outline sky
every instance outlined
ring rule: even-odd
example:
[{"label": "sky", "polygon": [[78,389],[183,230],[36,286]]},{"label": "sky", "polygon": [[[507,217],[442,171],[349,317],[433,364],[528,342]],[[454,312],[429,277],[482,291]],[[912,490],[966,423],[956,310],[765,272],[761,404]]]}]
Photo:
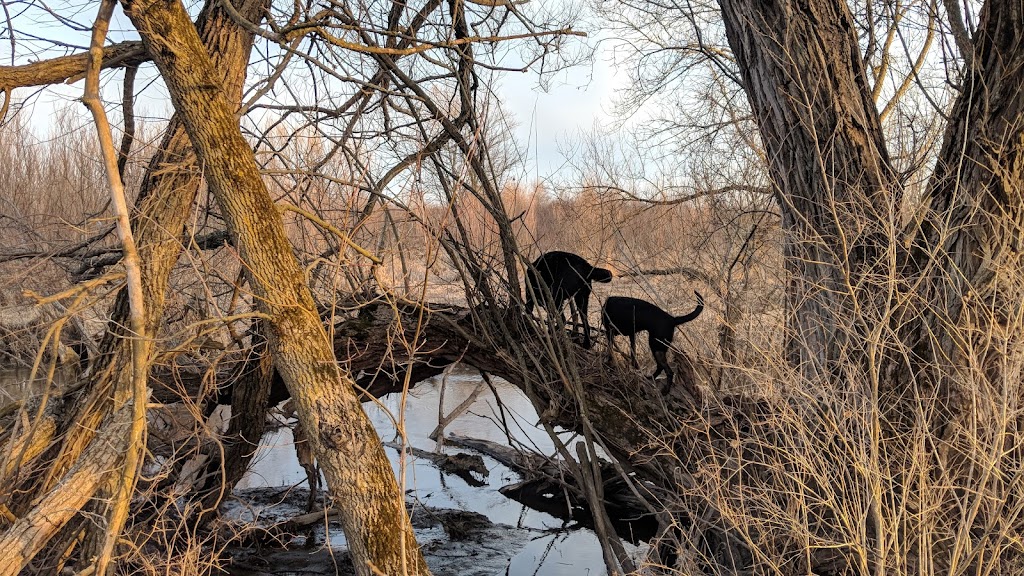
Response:
[{"label": "sky", "polygon": [[[522,177],[533,182],[542,181],[556,174],[565,162],[564,154],[568,143],[579,134],[608,124],[615,90],[622,82],[621,76],[616,74],[604,52],[599,49],[592,62],[579,65],[557,73],[549,79],[547,90],[539,89],[536,73],[503,72],[496,91],[505,110],[514,120],[517,143],[526,158]],[[87,109],[76,101],[81,95],[84,83],[80,81],[72,85],[57,86],[32,97],[32,107],[27,109],[30,124],[38,136],[45,137],[50,132],[55,112],[62,107],[80,115],[88,122]],[[170,105],[163,93],[150,90],[151,96],[141,98],[136,104],[136,112],[144,117],[147,113],[164,118],[169,115]],[[118,7],[109,36],[111,42],[138,37]],[[116,119],[120,87],[120,75],[105,85],[103,97],[108,101],[108,113]],[[145,66],[140,71],[136,89],[155,79],[157,72],[153,66]],[[83,46],[88,42],[87,31],[60,39],[72,45]],[[75,17],[79,23],[92,23],[91,3],[86,3]],[[5,38],[0,43],[0,63],[9,64],[11,47]],[[16,103],[34,92],[30,89],[21,89],[13,95]],[[19,44],[19,63],[23,63],[28,43]],[[42,36],[47,36],[63,28],[31,31]],[[572,39],[576,42],[593,41],[588,39]]]},{"label": "sky", "polygon": [[567,151],[566,143],[581,132],[588,132],[597,127],[607,126],[610,121],[613,98],[623,81],[623,75],[617,75],[603,52],[599,51],[592,64],[583,64],[559,74],[546,92],[537,87],[536,76],[532,74],[506,75],[502,81],[498,93],[507,112],[511,113],[518,123],[516,130],[518,143],[527,148],[527,175],[531,180],[538,181],[557,172],[565,161],[563,153]]}]

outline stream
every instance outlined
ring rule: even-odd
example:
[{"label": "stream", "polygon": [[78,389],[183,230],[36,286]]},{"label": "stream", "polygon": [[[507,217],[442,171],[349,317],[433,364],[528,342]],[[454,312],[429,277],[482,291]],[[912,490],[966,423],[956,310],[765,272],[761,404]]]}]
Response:
[{"label": "stream", "polygon": [[[588,528],[566,527],[562,520],[532,509],[497,492],[500,487],[520,480],[519,475],[486,455],[482,457],[489,472],[482,487],[474,487],[458,476],[443,473],[431,462],[406,454],[403,490],[408,500],[430,509],[449,509],[481,514],[494,524],[473,540],[459,543],[451,542],[441,527],[417,528],[417,537],[435,574],[531,576],[606,575],[598,539]],[[470,406],[444,429],[449,434],[508,444],[494,395],[477,373],[457,370],[426,380],[409,392],[403,414],[401,394],[392,394],[363,406],[384,442],[399,442],[397,420],[403,419],[406,443],[416,448],[433,451],[437,444],[428,438],[439,422],[439,406],[443,390],[445,416],[482,385],[483,391]],[[279,488],[282,493],[290,487],[305,487],[305,474],[296,457],[290,428],[282,427],[265,435],[249,471],[236,487],[240,494],[256,489]],[[319,537],[331,546],[319,546],[313,551],[262,551],[258,571],[250,561],[241,570],[228,569],[235,576],[336,573],[332,552],[346,547],[340,527],[333,523]],[[522,391],[499,379],[493,379],[513,438],[540,453],[553,454],[554,445],[543,429],[536,426],[538,416]],[[0,391],[8,398],[0,399],[1,405],[39,389],[26,382],[27,371],[0,371]],[[385,447],[397,476],[401,481],[402,457],[397,448]],[[447,445],[445,453],[474,452]],[[625,542],[627,549],[637,555],[638,549]],[[250,504],[238,508],[252,511]]]}]

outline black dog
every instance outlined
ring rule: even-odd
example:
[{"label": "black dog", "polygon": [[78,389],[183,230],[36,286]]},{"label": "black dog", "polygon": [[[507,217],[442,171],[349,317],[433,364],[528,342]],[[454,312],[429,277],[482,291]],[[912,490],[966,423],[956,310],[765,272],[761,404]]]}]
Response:
[{"label": "black dog", "polygon": [[651,378],[656,378],[664,370],[667,375],[667,381],[661,392],[665,395],[672,387],[674,374],[667,362],[667,351],[673,339],[675,328],[698,317],[704,308],[704,298],[696,291],[697,305],[691,313],[681,316],[673,316],[650,302],[630,297],[612,296],[607,299],[602,310],[602,320],[608,339],[608,354],[612,354],[613,336],[624,335],[629,337],[632,362],[638,367],[635,351],[635,337],[638,332],[648,331],[650,349],[658,368]]},{"label": "black dog", "polygon": [[532,312],[535,302],[543,302],[550,305],[549,311],[557,311],[561,316],[565,301],[570,299],[574,319],[577,309],[582,317],[584,333],[583,338],[583,346],[587,348],[591,347],[588,313],[589,298],[592,290],[591,281],[609,283],[613,276],[611,270],[594,267],[583,258],[575,254],[559,251],[552,251],[542,254],[527,270],[527,284],[525,310],[528,315]]}]

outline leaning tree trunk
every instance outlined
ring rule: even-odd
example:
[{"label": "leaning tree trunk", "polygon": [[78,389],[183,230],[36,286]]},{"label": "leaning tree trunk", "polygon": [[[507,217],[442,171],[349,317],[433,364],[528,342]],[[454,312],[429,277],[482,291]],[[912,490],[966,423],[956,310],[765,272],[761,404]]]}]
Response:
[{"label": "leaning tree trunk", "polygon": [[[19,548],[19,553],[3,555],[2,568],[15,570],[34,556],[65,523],[75,522],[77,510],[88,504],[92,509],[86,514],[92,519],[106,507],[102,500],[89,501],[105,480],[82,472],[87,470],[116,471],[127,449],[119,444],[127,436],[112,432],[120,426],[111,417],[124,411],[110,408],[111,392],[117,390],[118,406],[125,400],[131,363],[130,341],[127,337],[128,297],[122,290],[115,303],[99,357],[95,359],[85,399],[65,406],[60,401],[49,407],[42,421],[24,431],[24,436],[11,435],[9,448],[23,441],[28,447],[45,446],[64,431],[52,460],[30,463],[39,450],[11,452],[21,455],[14,479],[5,471],[5,478],[19,482],[10,493],[38,494],[40,499],[22,497],[9,504],[25,528],[9,530],[0,541],[0,550],[10,543]],[[141,262],[143,294],[147,304],[142,338],[153,339],[162,316],[170,273],[182,249],[185,226],[200,183],[194,155],[180,119],[171,120],[166,135],[147,172],[132,223]],[[218,72],[232,101],[239,101],[254,36],[238,26],[222,8],[208,3],[196,22],[203,40],[213,54]],[[85,58],[73,56],[0,71],[0,79],[7,88],[53,83],[85,72]],[[122,65],[138,63],[143,57],[134,53],[142,46],[132,42],[105,51],[105,58],[121,58]],[[269,4],[266,0],[246,0],[236,3],[236,10],[249,20],[259,20]],[[50,550],[71,550],[69,545],[79,539],[79,529],[64,529],[67,542],[51,542]],[[79,514],[77,524],[96,533],[90,540],[101,540],[106,530],[101,523],[86,521]],[[33,518],[45,518],[44,529],[34,529]],[[48,470],[71,467],[68,474],[60,475]],[[71,501],[59,495],[69,491],[78,499]],[[60,510],[59,521],[53,510]]]},{"label": "leaning tree trunk", "polygon": [[[163,316],[171,274],[187,241],[186,228],[201,182],[196,157],[180,116],[176,114],[172,117],[158,152],[150,161],[137,204],[133,227],[139,249],[146,306],[144,321],[144,337],[154,342]],[[196,27],[213,59],[227,96],[234,107],[241,100],[254,35],[235,23],[223,7],[215,3],[208,3],[196,20]],[[119,382],[131,361],[125,331],[128,303],[126,291],[122,290],[117,296],[112,312],[112,319],[100,345],[100,355],[94,363],[92,395],[103,395],[110,386],[123,387]],[[269,0],[245,0],[234,6],[245,19],[260,21],[269,5]],[[152,363],[155,348],[150,346],[146,366]],[[250,418],[262,420],[261,415],[251,414]],[[236,413],[235,418],[248,415]]]},{"label": "leaning tree trunk", "polygon": [[379,439],[351,387],[352,381],[339,369],[301,268],[295,259],[280,216],[260,176],[251,148],[245,141],[208,56],[183,6],[178,2],[156,2],[152,0],[124,0],[123,5],[164,77],[177,112],[181,114],[214,196],[222,208],[241,255],[249,269],[258,302],[268,318],[268,340],[274,361],[298,406],[300,418],[341,510],[342,523],[357,573],[369,575],[373,569],[388,574],[428,572],[416,542],[394,474]]},{"label": "leaning tree trunk", "polygon": [[[138,244],[143,268],[144,292],[147,309],[145,321],[148,333],[154,334],[162,319],[170,275],[186,242],[185,229],[201,183],[201,178],[192,147],[179,113],[171,118],[159,150],[150,161],[137,203],[133,229]],[[211,2],[204,7],[195,25],[213,61],[227,97],[236,107],[241,98],[254,35],[236,24],[219,4]],[[109,330],[105,333],[101,346],[101,355],[124,355],[119,344],[124,336],[118,326],[124,323],[127,306],[126,296],[122,291],[116,301]],[[259,21],[270,4],[268,0],[246,0],[233,3],[235,10],[246,19]],[[95,371],[120,372],[124,359],[107,357],[96,365]]]}]

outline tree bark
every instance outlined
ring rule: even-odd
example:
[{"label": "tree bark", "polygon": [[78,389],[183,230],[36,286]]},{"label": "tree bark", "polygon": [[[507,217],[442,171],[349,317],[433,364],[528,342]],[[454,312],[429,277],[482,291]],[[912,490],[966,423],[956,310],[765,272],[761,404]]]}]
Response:
[{"label": "tree bark", "polygon": [[756,116],[780,207],[785,235],[784,257],[790,275],[789,306],[790,329],[787,351],[791,365],[800,367],[804,375],[813,381],[836,379],[851,345],[849,322],[871,282],[873,267],[884,261],[890,228],[897,215],[900,199],[862,61],[852,16],[845,2],[799,2],[791,0],[720,0],[729,42],[741,71],[747,97]]},{"label": "tree bark", "polygon": [[[1020,328],[1024,314],[1024,262],[1020,256],[1024,227],[1024,9],[1019,1],[988,0],[984,5],[959,96],[953,106],[928,193],[929,206],[904,230],[900,222],[900,190],[889,164],[876,111],[872,104],[849,11],[845,2],[720,0],[727,31],[765,145],[786,228],[786,264],[793,277],[788,295],[792,330],[789,361],[814,385],[835,385],[840,390],[866,391],[837,401],[864,421],[860,439],[870,470],[857,480],[871,496],[863,509],[866,554],[861,555],[860,572],[884,573],[891,568],[884,546],[896,539],[910,551],[897,560],[916,572],[915,562],[951,573],[982,568],[1008,546],[1006,534],[987,527],[1016,520],[1012,491],[995,478],[1015,477],[1020,466],[1020,388],[1024,351]],[[909,522],[887,509],[887,500],[906,496],[908,510],[925,510],[929,497],[971,510],[970,514],[940,514]]]},{"label": "tree bark", "polygon": [[[143,295],[147,305],[140,337],[152,340],[161,321],[169,278],[184,244],[183,233],[201,182],[189,139],[179,118],[171,120],[159,150],[150,163],[132,222],[140,258]],[[111,408],[112,390],[118,395],[113,404],[120,406],[128,396],[131,360],[130,339],[126,338],[129,313],[127,293],[123,290],[115,300],[110,322],[91,370],[91,384],[84,389],[85,398],[68,405],[70,416],[62,417],[60,405],[49,405],[42,424],[33,429],[37,434],[46,432],[47,438],[34,438],[30,441],[35,445],[61,435],[56,461],[70,467],[90,455],[90,445],[108,435],[102,428],[111,420],[106,415]],[[224,10],[211,2],[201,12],[196,25],[215,58],[216,68],[232,101],[239,102],[252,46],[252,34],[238,27]],[[12,68],[0,69],[0,81],[18,87],[53,83],[85,73],[87,55],[83,54]],[[59,482],[64,486],[69,480],[64,476],[48,471],[34,475],[26,473],[31,467],[21,471],[22,485],[16,490],[47,496],[36,509],[44,510],[57,494],[48,494]],[[149,59],[140,42],[109,46],[104,52],[103,66],[136,63]],[[236,3],[236,9],[251,20],[259,20],[269,4],[268,0],[247,0]],[[33,498],[19,498],[12,508],[16,513],[26,511]],[[92,541],[101,541],[106,532],[101,524],[90,523],[96,534]],[[100,470],[109,475],[111,470],[120,470],[118,465],[103,460]],[[90,505],[102,512],[103,498]],[[148,368],[154,351],[150,348],[145,362]],[[83,503],[94,495],[94,491],[85,491]],[[94,489],[103,485],[96,478],[90,486]],[[31,454],[25,454],[19,464],[27,463]],[[114,450],[117,457],[124,457],[125,450]],[[76,489],[85,490],[80,483]]]},{"label": "tree bark", "polygon": [[[979,354],[979,371],[994,388],[988,391],[1000,395],[1005,384],[1020,381],[1020,368],[1012,369],[1022,350],[1020,331],[1024,277],[1024,265],[1020,253],[1024,230],[1024,12],[1021,3],[990,0],[983,7],[961,93],[952,110],[929,189],[930,208],[934,216],[925,220],[914,257],[915,268],[929,280],[925,297],[932,311],[930,320],[915,334],[917,342],[927,342],[937,335],[927,356],[968,371],[971,359],[963,357],[966,350],[988,349]],[[949,389],[945,394],[960,395],[957,391]]]},{"label": "tree bark", "polygon": [[268,340],[274,361],[298,407],[300,417],[334,496],[343,508],[342,523],[357,572],[367,576],[375,569],[387,574],[429,573],[414,536],[394,474],[375,431],[352,390],[350,380],[339,369],[304,276],[285,234],[282,220],[263,183],[250,148],[243,137],[203,45],[180,2],[155,2],[151,0],[124,0],[123,5],[164,78],[177,112],[181,115],[212,190],[224,214],[252,278],[257,299],[268,316]]},{"label": "tree bark", "polygon": [[[86,51],[79,54],[55,58],[18,66],[0,66],[0,88],[9,89],[38,86],[46,86],[79,78],[84,77],[89,55]],[[149,59],[140,41],[127,41],[105,47],[103,51],[102,68],[135,66]]]},{"label": "tree bark", "polygon": [[21,573],[23,569],[50,541],[89,501],[100,488],[103,481],[112,469],[118,469],[118,462],[123,459],[128,446],[132,419],[132,407],[127,405],[112,413],[100,425],[97,438],[86,447],[58,484],[33,506],[29,512],[21,516],[0,538],[0,575],[11,576]]},{"label": "tree bark", "polygon": [[[954,105],[929,189],[930,213],[918,217],[921,229],[900,230],[900,191],[892,173],[876,111],[870,96],[850,13],[844,2],[810,3],[721,0],[725,24],[766,149],[786,228],[786,263],[792,275],[789,297],[793,326],[790,362],[809,375],[835,380],[843,365],[862,363],[867,336],[875,324],[889,322],[914,354],[878,370],[891,373],[880,378],[899,379],[928,367],[935,369],[925,379],[941,382],[949,395],[948,369],[965,378],[970,353],[981,357],[989,382],[1002,379],[999,367],[1015,349],[1015,320],[1021,317],[1021,262],[1017,254],[1024,225],[1021,202],[1022,161],[1024,56],[1022,9],[1019,3],[993,0],[984,4],[961,93]],[[900,244],[904,234],[914,240],[908,255]],[[884,306],[871,306],[878,295],[889,300]]]}]

